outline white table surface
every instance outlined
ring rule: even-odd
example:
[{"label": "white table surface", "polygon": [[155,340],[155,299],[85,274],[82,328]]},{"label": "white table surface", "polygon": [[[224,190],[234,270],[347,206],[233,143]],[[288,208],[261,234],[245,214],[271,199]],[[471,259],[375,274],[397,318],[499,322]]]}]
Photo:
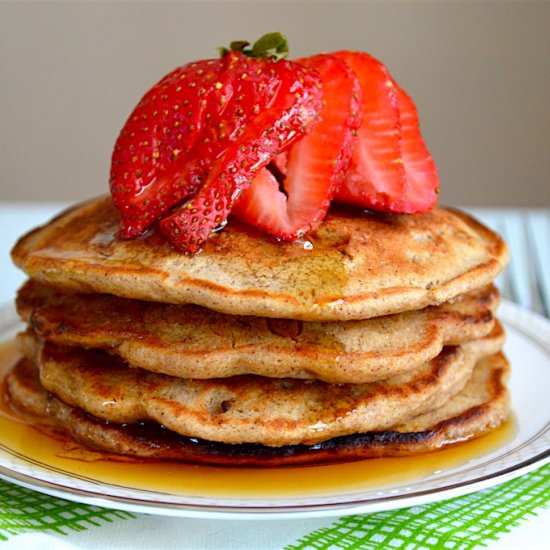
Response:
[{"label": "white table surface", "polygon": [[[268,521],[241,521],[188,520],[150,516],[140,522],[140,546],[132,547],[147,549],[171,547],[165,543],[159,544],[160,539],[175,541],[172,547],[182,549],[202,549],[247,550],[256,548],[278,550],[316,529],[330,525],[333,521],[329,518],[289,521],[272,520]],[[25,278],[11,263],[9,251],[19,236],[28,230],[46,221],[67,204],[61,203],[18,203],[0,202],[0,305],[12,301],[18,288]],[[65,541],[35,534],[26,536],[20,535],[12,538],[8,544],[10,548],[38,549],[43,548],[125,548],[125,543],[122,532],[115,524],[71,536],[71,546]],[[531,517],[507,534],[503,534],[499,541],[489,543],[488,548],[503,550],[550,549],[550,508],[539,511],[539,515]],[[475,209],[475,213],[491,225],[504,218],[510,219],[513,210]],[[97,540],[100,533],[103,540]],[[0,543],[1,550],[4,546]]]}]

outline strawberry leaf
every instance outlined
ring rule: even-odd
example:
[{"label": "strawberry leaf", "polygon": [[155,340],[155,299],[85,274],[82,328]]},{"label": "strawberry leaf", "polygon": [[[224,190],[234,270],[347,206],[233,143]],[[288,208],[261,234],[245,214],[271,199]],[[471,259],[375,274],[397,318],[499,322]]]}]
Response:
[{"label": "strawberry leaf", "polygon": [[287,57],[288,53],[288,42],[284,35],[278,32],[271,33],[268,33],[259,38],[254,44],[250,54],[244,53],[253,57],[271,57],[274,61]]},{"label": "strawberry leaf", "polygon": [[289,52],[287,38],[279,32],[266,33],[261,37],[250,47],[250,42],[243,40],[231,41],[229,48],[222,47],[218,49],[222,57],[231,51],[237,51],[248,57],[270,59],[277,61],[287,57]]}]

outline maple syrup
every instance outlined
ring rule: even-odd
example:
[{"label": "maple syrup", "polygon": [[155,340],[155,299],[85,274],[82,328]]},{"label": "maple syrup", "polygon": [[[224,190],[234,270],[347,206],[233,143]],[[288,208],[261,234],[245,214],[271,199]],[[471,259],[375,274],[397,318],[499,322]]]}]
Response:
[{"label": "maple syrup", "polygon": [[18,357],[14,342],[0,344],[0,442],[3,447],[21,456],[31,457],[34,463],[61,470],[66,474],[114,485],[152,491],[221,498],[228,497],[272,497],[313,496],[336,492],[371,490],[416,481],[440,471],[451,469],[495,450],[512,439],[515,433],[515,422],[510,420],[483,437],[442,450],[409,457],[370,459],[355,462],[321,465],[271,468],[241,468],[202,466],[174,462],[144,461],[110,455],[85,449],[67,437],[34,425],[12,411],[5,398],[2,381]]}]

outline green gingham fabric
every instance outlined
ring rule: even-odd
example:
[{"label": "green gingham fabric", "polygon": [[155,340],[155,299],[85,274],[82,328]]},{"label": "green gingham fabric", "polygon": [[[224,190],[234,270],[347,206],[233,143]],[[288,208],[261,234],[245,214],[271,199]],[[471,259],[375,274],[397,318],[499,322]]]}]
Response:
[{"label": "green gingham fabric", "polygon": [[[387,549],[418,550],[445,549],[461,550],[484,546],[487,541],[494,540],[540,508],[550,504],[550,464],[535,471],[496,487],[441,502],[391,511],[343,517],[326,527],[307,535],[297,542],[286,547],[286,550],[302,550]],[[107,523],[120,522],[122,530],[126,519],[130,529],[134,521],[139,521],[139,515],[70,502],[25,489],[0,480],[0,550],[5,542],[19,533],[40,532],[67,535],[92,528],[99,529]]]},{"label": "green gingham fabric", "polygon": [[440,549],[464,550],[485,546],[488,541],[497,539],[528,516],[536,514],[536,510],[550,505],[550,464],[533,472],[495,487],[446,501],[379,513],[342,517],[329,527],[318,530],[306,536],[297,543],[287,546],[286,550],[329,550],[359,549],[363,550],[378,549],[427,550]]},{"label": "green gingham fabric", "polygon": [[72,531],[82,531],[92,527],[100,527],[103,523],[137,517],[129,513],[76,503],[52,497],[14,485],[0,479],[0,545],[11,536],[19,533],[33,531],[40,531],[67,535]]}]

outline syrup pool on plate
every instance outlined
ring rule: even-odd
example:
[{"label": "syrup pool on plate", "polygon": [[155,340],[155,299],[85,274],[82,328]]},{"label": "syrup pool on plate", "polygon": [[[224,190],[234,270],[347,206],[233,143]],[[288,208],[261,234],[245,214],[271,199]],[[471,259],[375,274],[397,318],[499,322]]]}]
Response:
[{"label": "syrup pool on plate", "polygon": [[[515,433],[514,421],[510,420],[483,437],[439,451],[408,457],[373,459],[336,464],[272,468],[240,468],[201,466],[174,462],[144,461],[110,455],[85,449],[68,438],[34,426],[15,414],[10,408],[2,391],[0,402],[0,449],[24,459],[29,458],[36,465],[82,479],[141,490],[208,497],[254,497],[313,496],[346,491],[375,490],[419,480],[437,472],[457,467],[493,451],[511,440]],[[3,379],[18,358],[14,342],[0,344],[0,388],[4,388]]]}]

